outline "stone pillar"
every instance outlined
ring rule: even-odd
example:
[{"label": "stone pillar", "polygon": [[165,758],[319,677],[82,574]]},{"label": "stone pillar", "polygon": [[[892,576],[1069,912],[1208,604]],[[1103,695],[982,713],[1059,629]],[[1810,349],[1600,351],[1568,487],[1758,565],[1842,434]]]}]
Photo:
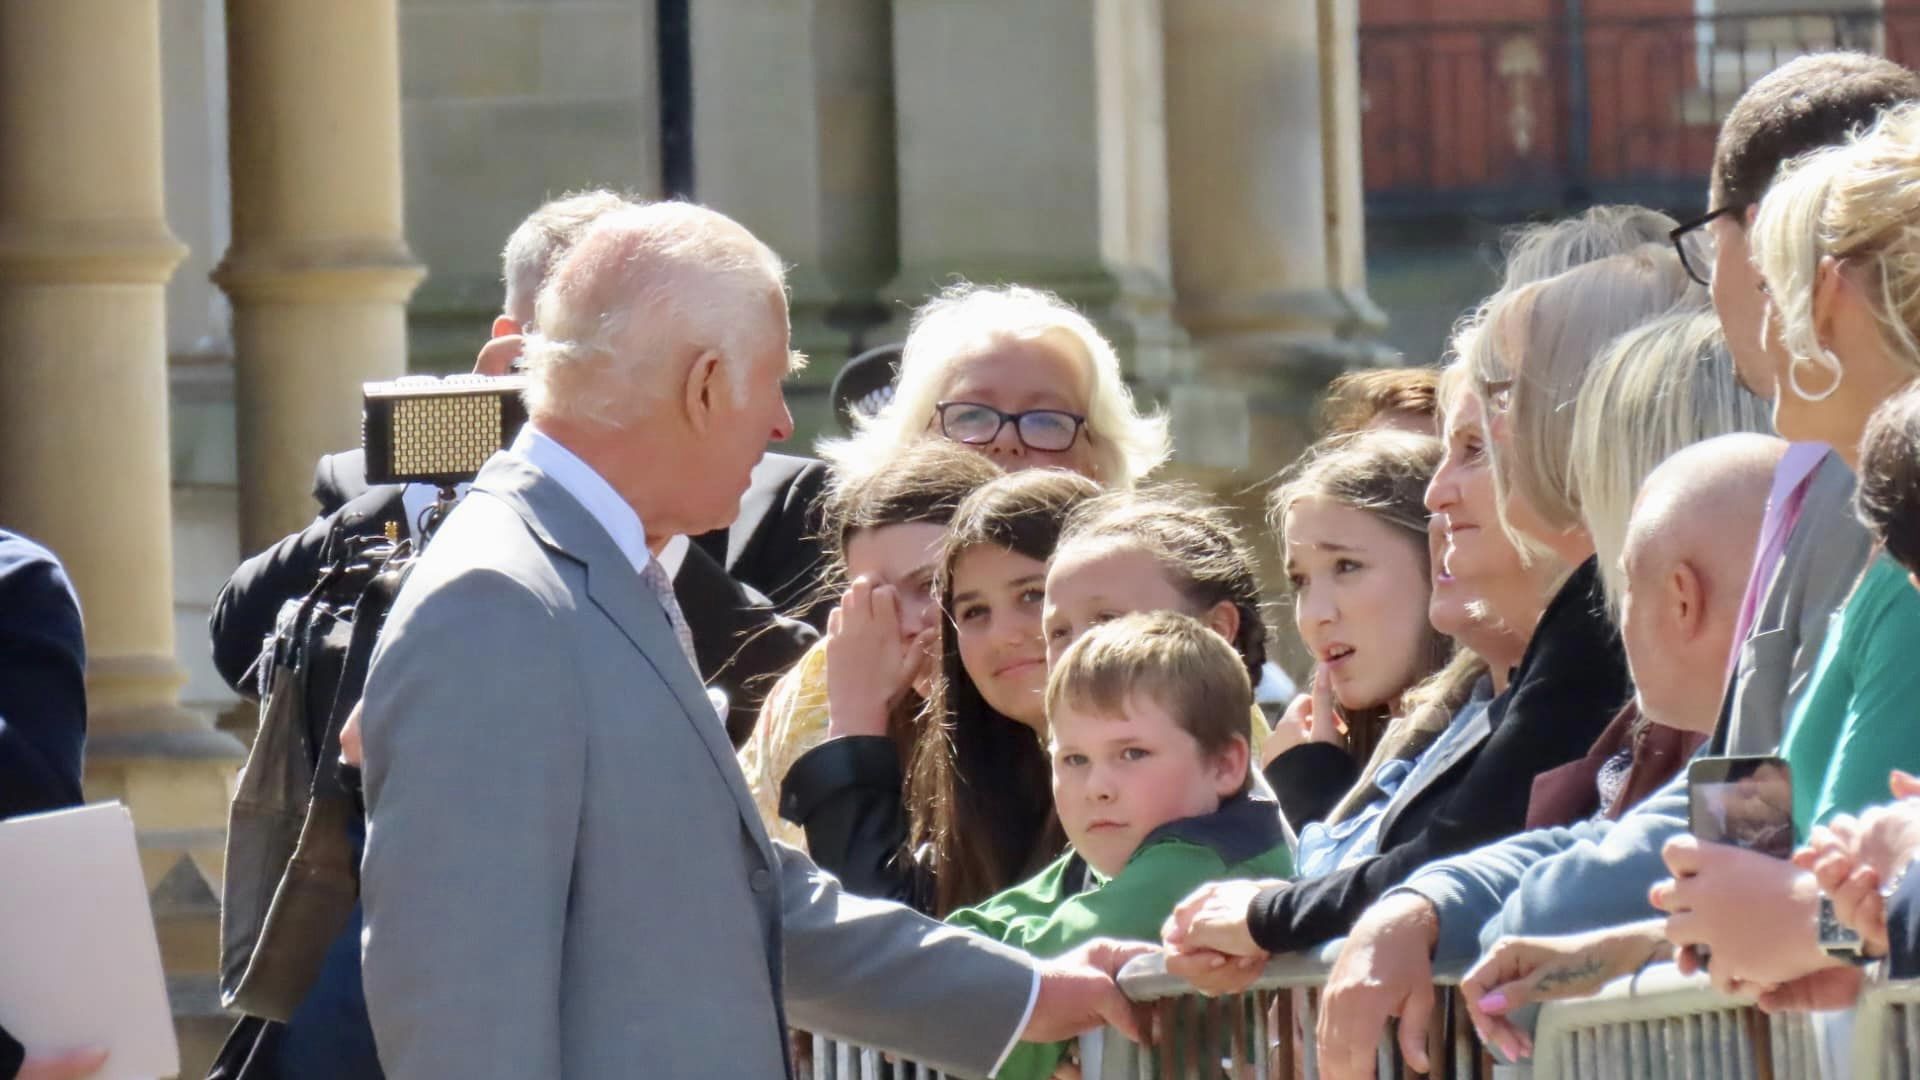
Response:
[{"label": "stone pillar", "polygon": [[957,276],[985,283],[1010,282],[1049,288],[1082,307],[1111,336],[1137,378],[1159,383],[1172,368],[1181,337],[1169,318],[1167,200],[1168,154],[1164,135],[1160,0],[895,0],[894,51],[898,135],[901,271],[887,294],[905,309]]},{"label": "stone pillar", "polygon": [[125,801],[139,828],[143,864],[161,922],[162,950],[177,1011],[209,1022],[182,1026],[186,1067],[204,1069],[212,1023],[206,1001],[217,941],[217,908],[207,905],[221,871],[226,803],[240,745],[176,702],[183,675],[174,650],[165,282],[185,253],[166,226],[163,201],[158,0],[63,0],[59,3],[0,3],[0,215],[0,324],[8,327],[6,417],[0,425],[0,521],[43,542],[64,560],[81,598],[88,640],[89,734],[85,783],[88,799]]},{"label": "stone pillar", "polygon": [[[1315,412],[1326,382],[1345,368],[1381,362],[1387,351],[1363,337],[1384,322],[1365,294],[1355,0],[1183,0],[1165,5],[1166,105],[1175,315],[1194,343],[1185,368],[1171,373],[1163,392],[1172,413],[1177,471],[1234,504],[1257,545],[1271,590],[1277,597],[1284,589],[1277,548],[1264,524],[1265,479],[1290,463],[1314,436]],[[1275,656],[1298,677],[1311,667],[1285,630],[1276,637]]]},{"label": "stone pillar", "polygon": [[1374,359],[1377,348],[1350,338],[1379,320],[1365,299],[1358,153],[1357,62],[1350,0],[1274,3],[1267,0],[1186,0],[1164,6],[1167,134],[1175,316],[1194,342],[1191,368],[1174,373],[1167,390],[1183,465],[1259,477],[1288,463],[1303,445],[1320,387],[1343,368]]},{"label": "stone pillar", "polygon": [[794,344],[817,360],[790,392],[801,443],[832,421],[825,391],[843,359],[887,339],[888,312],[879,295],[898,270],[892,39],[889,0],[703,0],[691,8],[695,192],[698,200],[740,219],[793,266],[789,277]]},{"label": "stone pillar", "polygon": [[403,236],[397,22],[394,0],[338,0],[328,3],[227,0],[232,245],[214,276],[233,301],[242,552],[255,552],[312,520],[311,480],[317,457],[360,444],[360,383],[404,374],[406,363],[406,302],[423,275]]}]

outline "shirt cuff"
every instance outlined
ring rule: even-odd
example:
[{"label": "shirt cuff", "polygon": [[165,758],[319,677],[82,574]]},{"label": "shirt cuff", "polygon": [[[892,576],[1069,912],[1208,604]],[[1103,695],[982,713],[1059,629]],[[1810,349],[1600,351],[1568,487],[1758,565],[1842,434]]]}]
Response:
[{"label": "shirt cuff", "polygon": [[1028,1000],[1020,1021],[1016,1027],[1012,1036],[998,1057],[989,1073],[990,1076],[998,1074],[1019,1043],[1032,1018],[1040,990],[1042,977],[1040,968],[1037,964],[1032,970],[1032,980]]}]

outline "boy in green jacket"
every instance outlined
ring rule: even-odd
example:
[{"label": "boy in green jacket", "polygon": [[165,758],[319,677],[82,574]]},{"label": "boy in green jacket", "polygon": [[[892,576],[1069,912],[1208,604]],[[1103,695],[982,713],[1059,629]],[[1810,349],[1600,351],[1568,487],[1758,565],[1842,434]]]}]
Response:
[{"label": "boy in green jacket", "polygon": [[[1161,925],[1177,903],[1202,883],[1220,879],[1287,877],[1292,864],[1276,804],[1250,798],[1250,756],[1245,723],[1253,697],[1243,660],[1222,637],[1188,616],[1165,612],[1124,616],[1090,630],[1059,658],[1045,689],[1056,813],[1071,844],[1068,853],[1034,877],[946,920],[1049,959],[1095,937],[1158,941]],[[1021,1043],[994,1074],[998,1080],[1045,1080],[1062,1059],[1068,1045]]]}]

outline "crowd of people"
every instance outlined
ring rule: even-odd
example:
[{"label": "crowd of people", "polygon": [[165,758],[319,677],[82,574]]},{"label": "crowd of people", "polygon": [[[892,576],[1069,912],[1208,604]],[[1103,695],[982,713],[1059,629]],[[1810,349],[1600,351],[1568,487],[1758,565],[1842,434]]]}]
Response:
[{"label": "crowd of people", "polygon": [[[524,375],[529,421],[432,535],[387,618],[342,750],[365,780],[358,905],[297,1012],[240,1026],[216,1077],[787,1075],[796,1029],[825,1032],[971,1075],[1077,1076],[1071,1037],[1103,1023],[1144,1034],[1114,975],[1147,951],[1206,994],[1244,990],[1273,956],[1338,942],[1314,1033],[1323,1077],[1370,1076],[1392,1019],[1406,1061],[1424,1070],[1436,968],[1456,971],[1481,1040],[1511,1061],[1531,1052],[1522,1010],[1667,960],[1769,1010],[1845,1009],[1874,974],[1920,975],[1920,726],[1903,720],[1920,680],[1920,390],[1920,76],[1882,58],[1835,52],[1790,61],[1750,87],[1720,129],[1704,216],[1683,224],[1651,208],[1607,206],[1513,234],[1497,289],[1454,329],[1442,367],[1354,372],[1328,390],[1323,438],[1268,487],[1267,543],[1253,543],[1205,493],[1155,478],[1174,450],[1165,418],[1134,401],[1111,343],[1071,305],[1026,286],[955,285],[919,309],[879,391],[865,391],[818,460],[765,453],[793,431],[780,385],[793,369],[780,259],[741,226],[707,209],[592,192],[542,206],[506,245],[507,303],[476,370]],[[239,568],[214,610],[215,659],[237,690],[258,690],[260,645],[349,537],[419,529],[426,491],[368,485],[351,452],[321,462],[319,519]],[[1779,758],[1790,781],[1791,859],[1691,832],[1688,763],[1726,755]],[[1274,677],[1263,598],[1263,554],[1313,668],[1283,711],[1256,704]],[[40,780],[0,791],[77,799],[78,752],[57,743]],[[0,744],[36,737],[5,716]]]}]

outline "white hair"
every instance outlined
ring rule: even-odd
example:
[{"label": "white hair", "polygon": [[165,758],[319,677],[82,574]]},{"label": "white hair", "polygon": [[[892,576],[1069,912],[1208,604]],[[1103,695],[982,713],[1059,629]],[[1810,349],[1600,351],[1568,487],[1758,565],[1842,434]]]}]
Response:
[{"label": "white hair", "polygon": [[1159,413],[1141,414],[1123,380],[1119,357],[1088,318],[1049,292],[1022,286],[989,287],[963,283],[948,288],[915,311],[903,349],[897,385],[891,401],[873,416],[855,416],[853,436],[821,441],[816,450],[842,474],[859,476],[883,465],[898,449],[924,438],[957,366],[1006,342],[1044,342],[1083,364],[1090,380],[1085,437],[1090,438],[1094,478],[1109,488],[1127,489],[1166,460],[1171,450],[1167,419]]},{"label": "white hair", "polygon": [[[1864,271],[1872,309],[1893,357],[1909,369],[1920,370],[1920,106],[1908,105],[1888,110],[1872,128],[1843,145],[1821,149],[1788,163],[1762,200],[1750,237],[1752,257],[1765,283],[1783,346],[1790,357],[1784,390],[1810,401],[1826,397],[1844,376],[1840,362],[1820,340],[1813,309],[1815,288],[1822,259],[1829,257],[1851,261]],[[1812,392],[1801,383],[1798,372],[1802,364],[1812,364],[1831,377],[1826,389]]]},{"label": "white hair", "polygon": [[1617,615],[1626,584],[1619,565],[1636,496],[1648,476],[1670,456],[1691,445],[1734,432],[1771,434],[1770,404],[1740,384],[1724,343],[1719,321],[1711,312],[1670,314],[1616,338],[1586,377],[1575,412],[1571,450],[1572,483],[1594,545],[1610,608]]},{"label": "white hair", "polygon": [[502,253],[502,268],[505,293],[502,312],[525,328],[533,323],[535,304],[540,289],[557,263],[601,215],[635,205],[621,196],[604,188],[569,193],[543,204],[525,219],[509,237]]},{"label": "white hair", "polygon": [[776,300],[782,296],[784,269],[776,254],[741,225],[720,213],[690,203],[664,202],[618,210],[598,217],[541,288],[535,309],[536,332],[528,335],[525,350],[526,402],[532,418],[563,418],[613,428],[631,419],[634,402],[659,396],[696,353],[719,352],[737,400],[745,398],[751,359],[769,332],[787,333],[784,322],[772,327]]}]

